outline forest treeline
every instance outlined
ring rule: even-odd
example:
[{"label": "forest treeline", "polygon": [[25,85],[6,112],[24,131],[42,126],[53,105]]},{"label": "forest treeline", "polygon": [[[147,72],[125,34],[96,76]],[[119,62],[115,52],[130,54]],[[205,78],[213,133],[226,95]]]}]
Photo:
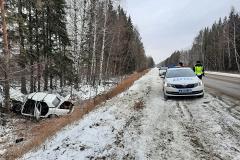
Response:
[{"label": "forest treeline", "polygon": [[188,50],[180,51],[175,51],[171,56],[161,63],[161,65],[167,65],[165,66],[171,65],[178,64],[178,62],[183,62],[186,66],[191,66],[195,65],[196,61],[200,60],[204,65],[207,70],[216,71],[221,71],[240,72],[240,16],[238,12],[237,13],[233,7],[229,15],[229,16],[222,19],[221,18],[210,27],[211,28],[207,27],[200,31],[194,40],[192,47]]},{"label": "forest treeline", "polygon": [[[6,14],[1,16],[1,23],[5,15],[8,31],[8,44],[10,56],[10,66],[8,70],[7,66],[6,53],[4,53],[3,44],[3,31],[0,36],[1,40],[0,66],[0,82],[3,86],[5,81],[15,82],[19,81],[21,88],[21,92],[24,93],[53,89],[55,87],[54,82],[59,81],[59,87],[66,85],[73,85],[76,89],[81,84],[89,84],[95,86],[112,77],[120,76],[132,73],[132,72],[145,69],[154,66],[153,58],[146,56],[141,37],[136,27],[134,27],[131,19],[120,5],[120,2],[116,0],[38,0],[7,0],[4,5]],[[4,78],[5,73],[9,74],[9,78]]]}]

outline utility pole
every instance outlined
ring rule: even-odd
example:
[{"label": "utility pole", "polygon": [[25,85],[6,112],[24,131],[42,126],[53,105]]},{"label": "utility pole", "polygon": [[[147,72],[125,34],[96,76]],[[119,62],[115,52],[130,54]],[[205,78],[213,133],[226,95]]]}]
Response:
[{"label": "utility pole", "polygon": [[9,94],[10,88],[10,77],[9,79],[10,68],[9,64],[10,60],[10,55],[8,43],[8,37],[6,21],[5,9],[4,6],[5,2],[4,0],[0,0],[1,16],[2,21],[3,37],[3,41],[4,47],[3,52],[4,50],[4,54],[5,60],[4,58],[5,66],[4,70],[5,82],[4,89],[5,99],[4,97],[5,103],[4,102],[6,110],[8,112],[10,108],[10,92]]}]

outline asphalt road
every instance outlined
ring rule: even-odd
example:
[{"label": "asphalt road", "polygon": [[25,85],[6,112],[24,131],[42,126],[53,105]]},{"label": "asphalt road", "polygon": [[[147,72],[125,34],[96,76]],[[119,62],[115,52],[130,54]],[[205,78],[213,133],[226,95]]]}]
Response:
[{"label": "asphalt road", "polygon": [[240,99],[240,78],[236,78],[224,76],[215,75],[211,74],[207,74],[203,79],[204,83],[207,88],[212,89],[216,91],[220,94],[225,95],[238,99]]}]

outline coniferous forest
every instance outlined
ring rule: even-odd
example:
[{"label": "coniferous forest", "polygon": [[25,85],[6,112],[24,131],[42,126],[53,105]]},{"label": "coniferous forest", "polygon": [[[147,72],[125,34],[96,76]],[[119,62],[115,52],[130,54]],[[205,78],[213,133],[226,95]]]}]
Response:
[{"label": "coniferous forest", "polygon": [[[153,58],[146,56],[141,37],[136,27],[134,27],[131,19],[120,5],[120,1],[114,0],[104,0],[102,1],[90,0],[8,0],[2,6],[4,12],[1,17],[1,27],[2,31],[0,37],[1,48],[0,59],[0,85],[5,86],[6,92],[12,83],[18,83],[21,87],[21,92],[25,94],[37,91],[46,91],[55,87],[62,87],[66,85],[73,85],[76,89],[80,87],[80,84],[88,84],[94,86],[99,85],[110,78],[122,76],[154,66]],[[59,86],[55,86],[55,82],[59,82]],[[4,94],[8,97],[8,92]]]},{"label": "coniferous forest", "polygon": [[178,62],[183,62],[186,66],[191,66],[195,65],[196,61],[200,60],[204,65],[207,70],[216,71],[221,71],[240,72],[240,16],[239,14],[233,7],[229,15],[229,16],[222,19],[221,18],[212,25],[212,27],[207,27],[201,30],[194,40],[191,49],[187,50],[179,51],[175,51],[171,56],[161,63],[161,65],[171,65],[178,64]]}]

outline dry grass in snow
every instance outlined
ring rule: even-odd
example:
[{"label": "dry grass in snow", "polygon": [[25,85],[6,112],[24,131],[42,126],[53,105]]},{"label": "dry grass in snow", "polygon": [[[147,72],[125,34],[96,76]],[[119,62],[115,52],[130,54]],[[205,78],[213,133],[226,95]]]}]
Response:
[{"label": "dry grass in snow", "polygon": [[138,111],[139,110],[143,109],[145,105],[144,106],[144,102],[141,98],[140,100],[136,101],[134,105],[134,109]]}]

